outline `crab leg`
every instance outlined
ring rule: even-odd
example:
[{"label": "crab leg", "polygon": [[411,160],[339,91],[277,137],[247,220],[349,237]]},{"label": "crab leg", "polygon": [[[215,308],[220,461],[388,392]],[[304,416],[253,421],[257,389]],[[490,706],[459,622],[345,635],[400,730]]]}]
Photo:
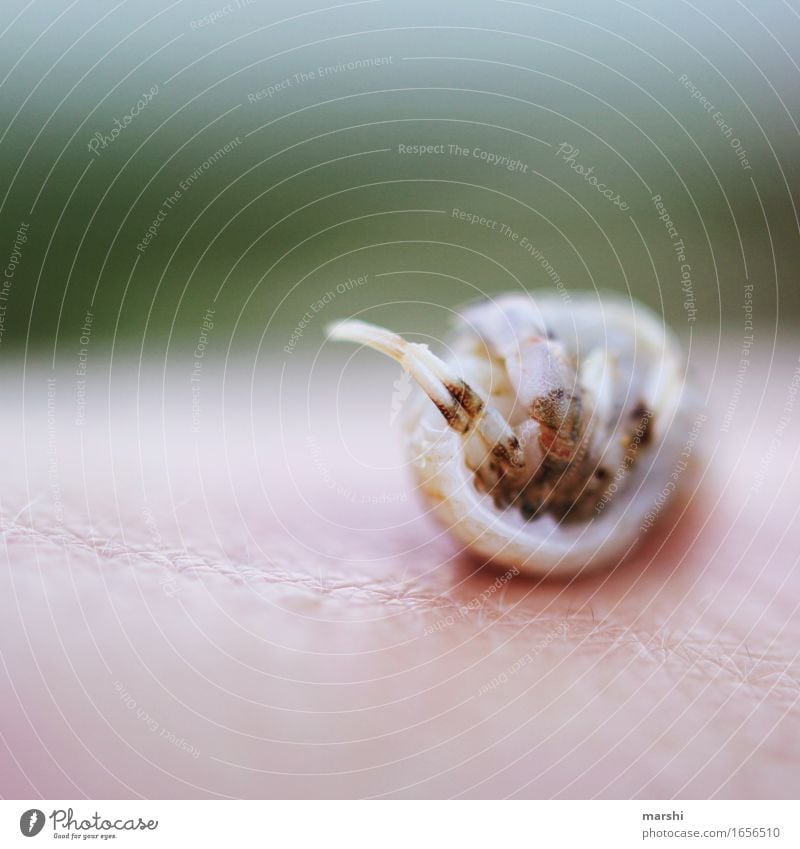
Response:
[{"label": "crab leg", "polygon": [[510,426],[497,410],[485,404],[481,397],[446,363],[430,351],[427,345],[409,342],[397,334],[383,328],[362,321],[348,320],[328,327],[328,335],[331,339],[364,344],[390,357],[399,363],[422,388],[441,412],[448,425],[467,439],[476,435],[502,471],[524,468],[524,457],[520,442]]}]

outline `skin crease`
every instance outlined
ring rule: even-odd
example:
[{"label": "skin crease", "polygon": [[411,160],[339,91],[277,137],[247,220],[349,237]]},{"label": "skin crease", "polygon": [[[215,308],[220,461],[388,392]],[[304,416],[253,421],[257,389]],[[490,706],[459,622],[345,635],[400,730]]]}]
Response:
[{"label": "skin crease", "polygon": [[736,340],[718,356],[711,342],[694,355],[703,382],[714,384],[704,432],[704,478],[688,504],[674,504],[642,546],[615,570],[563,583],[516,577],[486,567],[442,533],[413,492],[389,409],[398,367],[348,352],[329,366],[289,361],[286,373],[256,364],[229,365],[223,396],[221,364],[203,372],[199,433],[193,433],[185,370],[151,367],[142,375],[123,365],[106,375],[95,361],[84,423],[76,427],[73,377],[67,371],[57,376],[53,416],[48,424],[46,369],[28,367],[23,408],[20,369],[4,373],[3,567],[0,571],[0,732],[0,794],[15,798],[242,797],[796,798],[800,792],[800,681],[798,412],[773,441],[797,360],[789,349],[754,364],[727,430],[722,427],[734,383]]}]

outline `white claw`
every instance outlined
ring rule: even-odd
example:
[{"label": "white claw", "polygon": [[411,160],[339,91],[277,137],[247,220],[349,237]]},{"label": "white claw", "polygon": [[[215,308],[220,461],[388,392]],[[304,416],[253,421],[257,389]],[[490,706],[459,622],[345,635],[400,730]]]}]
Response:
[{"label": "white claw", "polygon": [[450,427],[467,438],[478,436],[484,445],[486,453],[491,455],[501,469],[524,467],[524,456],[518,440],[511,427],[497,410],[486,405],[482,398],[446,363],[430,351],[427,345],[409,342],[399,335],[381,327],[357,320],[348,320],[329,326],[327,335],[333,340],[354,342],[366,345],[398,361],[437,406]]}]

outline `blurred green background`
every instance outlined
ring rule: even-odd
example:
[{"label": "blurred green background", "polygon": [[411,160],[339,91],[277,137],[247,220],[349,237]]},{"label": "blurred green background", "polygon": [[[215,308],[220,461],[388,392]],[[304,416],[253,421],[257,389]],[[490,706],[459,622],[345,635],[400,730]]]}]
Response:
[{"label": "blurred green background", "polygon": [[[610,289],[632,293],[659,311],[684,336],[693,328],[741,334],[749,283],[755,326],[772,334],[777,325],[790,329],[800,310],[798,267],[800,14],[787,3],[561,2],[358,2],[329,5],[305,2],[51,2],[25,5],[22,0],[4,4],[0,61],[2,113],[2,259],[6,274],[0,300],[2,356],[76,354],[91,312],[91,345],[162,357],[170,346],[191,355],[212,308],[208,344],[219,352],[315,353],[326,322],[362,311],[398,329],[440,333],[446,311],[483,293],[515,289]],[[517,162],[512,170],[481,158],[480,151]],[[615,205],[586,177],[594,177],[620,197]],[[453,215],[454,208],[496,224],[469,223]],[[437,145],[436,151],[418,156],[399,146]],[[688,283],[675,252],[683,240]],[[666,209],[675,230],[658,218]]]}]

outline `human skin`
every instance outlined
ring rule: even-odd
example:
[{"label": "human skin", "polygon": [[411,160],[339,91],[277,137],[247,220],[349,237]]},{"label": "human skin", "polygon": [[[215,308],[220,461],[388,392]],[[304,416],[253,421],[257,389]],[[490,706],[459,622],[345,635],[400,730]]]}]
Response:
[{"label": "human skin", "polygon": [[738,359],[735,342],[720,353],[710,341],[698,356],[701,386],[713,387],[697,461],[699,482],[686,502],[672,506],[638,549],[613,570],[559,582],[505,574],[466,553],[430,519],[405,467],[399,430],[389,419],[395,367],[332,355],[330,363],[217,363],[204,371],[194,417],[186,367],[90,362],[86,417],[76,426],[75,382],[68,367],[58,373],[48,416],[46,365],[7,366],[2,379],[4,396],[3,565],[0,571],[1,794],[16,798],[243,797],[796,798],[800,792],[800,686],[798,404],[787,412],[798,355],[787,347],[753,365],[726,427]]}]

